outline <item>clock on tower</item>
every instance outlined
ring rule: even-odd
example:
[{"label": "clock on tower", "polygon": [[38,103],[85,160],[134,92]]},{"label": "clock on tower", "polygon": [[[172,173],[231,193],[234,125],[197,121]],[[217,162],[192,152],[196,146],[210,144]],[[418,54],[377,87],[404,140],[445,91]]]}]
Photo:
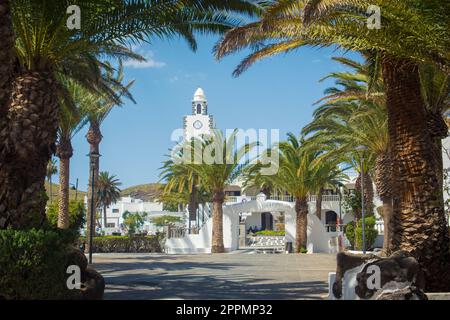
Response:
[{"label": "clock on tower", "polygon": [[213,128],[213,117],[208,114],[208,105],[203,89],[198,88],[195,93],[192,102],[192,114],[184,117],[184,135],[185,139],[189,140],[193,138],[201,137],[203,135],[210,135]]}]

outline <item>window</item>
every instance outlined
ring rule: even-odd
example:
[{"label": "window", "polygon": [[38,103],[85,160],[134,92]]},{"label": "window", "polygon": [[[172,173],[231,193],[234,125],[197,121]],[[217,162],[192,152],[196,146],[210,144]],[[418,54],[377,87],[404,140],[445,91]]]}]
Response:
[{"label": "window", "polygon": [[115,228],[115,223],[107,223],[106,226],[108,228]]},{"label": "window", "polygon": [[119,213],[119,209],[112,209],[112,213]]},{"label": "window", "polygon": [[197,104],[197,114],[201,114],[202,112],[202,105],[201,104]]}]

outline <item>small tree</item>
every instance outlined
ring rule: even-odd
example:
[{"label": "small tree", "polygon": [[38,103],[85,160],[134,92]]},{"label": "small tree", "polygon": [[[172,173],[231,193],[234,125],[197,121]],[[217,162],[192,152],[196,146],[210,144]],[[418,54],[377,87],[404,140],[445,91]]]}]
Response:
[{"label": "small tree", "polygon": [[123,214],[124,224],[128,234],[130,236],[134,235],[144,224],[147,213],[143,212],[144,213],[140,213],[136,212],[132,213],[126,210]]},{"label": "small tree", "polygon": [[[349,223],[345,226],[345,234],[350,243],[355,250],[361,250],[363,241],[362,240],[362,218],[356,224],[356,230],[355,227],[355,222],[353,221]],[[366,248],[371,249],[376,239],[378,232],[374,227],[376,222],[375,217],[371,216],[365,218],[365,226]]]},{"label": "small tree", "polygon": [[183,220],[181,217],[166,215],[163,216],[155,217],[151,219],[151,221],[155,226],[160,227],[173,227],[178,223],[182,222]]},{"label": "small tree", "polygon": [[49,160],[48,164],[47,162],[46,173],[46,177],[48,181],[49,185],[49,193],[50,203],[54,202],[53,201],[53,193],[52,195],[53,189],[52,180],[52,176],[58,173],[58,169],[57,167],[56,160],[53,158]]}]

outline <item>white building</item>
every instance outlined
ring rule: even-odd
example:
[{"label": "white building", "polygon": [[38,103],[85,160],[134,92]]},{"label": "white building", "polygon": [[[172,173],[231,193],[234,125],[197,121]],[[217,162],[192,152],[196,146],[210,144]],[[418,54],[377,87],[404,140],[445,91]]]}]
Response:
[{"label": "white building", "polygon": [[195,93],[192,102],[192,114],[184,117],[184,137],[187,141],[194,137],[199,137],[202,135],[210,135],[211,131],[214,127],[213,117],[210,115],[208,115],[208,103],[204,92],[202,88],[198,88]]},{"label": "white building", "polygon": [[151,233],[158,231],[158,228],[151,223],[151,218],[167,215],[184,218],[184,212],[169,212],[163,210],[163,204],[158,202],[145,202],[142,200],[129,197],[122,197],[121,200],[112,205],[107,208],[107,218],[106,227],[102,217],[102,222],[103,230],[106,234],[110,234],[116,232],[124,233],[123,222],[123,214],[127,211],[133,213],[147,213],[146,221],[142,229],[146,232]]}]

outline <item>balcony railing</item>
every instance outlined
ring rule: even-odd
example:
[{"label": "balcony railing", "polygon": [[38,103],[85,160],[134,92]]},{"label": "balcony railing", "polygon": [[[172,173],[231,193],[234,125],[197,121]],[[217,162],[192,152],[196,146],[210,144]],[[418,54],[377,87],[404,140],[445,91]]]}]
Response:
[{"label": "balcony railing", "polygon": [[[227,196],[225,202],[231,203],[244,202],[248,200],[255,200],[258,198],[255,196],[250,197],[240,196]],[[285,195],[277,196],[279,195],[275,195],[267,198],[267,200],[273,200],[289,202],[295,202],[295,198],[293,196]],[[322,197],[322,201],[325,202],[337,202],[341,199],[339,195],[323,195]],[[308,200],[309,202],[313,202],[317,201],[317,196],[315,195],[311,195]]]}]

